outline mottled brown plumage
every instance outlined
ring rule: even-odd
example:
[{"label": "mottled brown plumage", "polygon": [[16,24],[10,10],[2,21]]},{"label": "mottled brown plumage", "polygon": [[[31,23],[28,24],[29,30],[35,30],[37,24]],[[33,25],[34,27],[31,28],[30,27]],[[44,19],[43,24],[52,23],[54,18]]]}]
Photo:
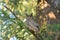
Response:
[{"label": "mottled brown plumage", "polygon": [[30,15],[26,15],[26,22],[28,26],[29,29],[35,32],[38,32],[39,30],[39,26],[34,20],[32,16],[32,14]]}]

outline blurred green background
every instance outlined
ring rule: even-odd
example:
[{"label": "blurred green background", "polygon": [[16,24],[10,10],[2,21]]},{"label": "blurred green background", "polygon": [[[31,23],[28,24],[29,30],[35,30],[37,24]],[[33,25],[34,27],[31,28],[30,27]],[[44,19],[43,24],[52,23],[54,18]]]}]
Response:
[{"label": "blurred green background", "polygon": [[[0,0],[0,39],[2,39],[2,40],[12,40],[14,38],[14,40],[37,40],[36,37],[33,36],[33,34],[30,31],[28,31],[28,29],[26,28],[26,23],[22,21],[26,18],[26,15],[25,15],[27,13],[27,14],[30,14],[33,13],[34,18],[36,16],[36,6],[37,6],[37,0]],[[42,36],[44,40],[54,40],[56,38],[54,37],[56,33],[60,32],[60,24],[53,24],[53,25],[50,25],[48,24],[48,27],[46,26],[46,24],[43,25],[40,29],[40,35],[42,35]],[[10,10],[6,9],[4,6],[7,6]],[[15,13],[15,15],[12,12],[14,12]],[[12,10],[10,11],[10,10]],[[13,11],[11,12],[11,11]],[[16,16],[18,16],[16,17]],[[17,18],[18,17],[18,18]],[[20,20],[19,19],[20,19]]]}]

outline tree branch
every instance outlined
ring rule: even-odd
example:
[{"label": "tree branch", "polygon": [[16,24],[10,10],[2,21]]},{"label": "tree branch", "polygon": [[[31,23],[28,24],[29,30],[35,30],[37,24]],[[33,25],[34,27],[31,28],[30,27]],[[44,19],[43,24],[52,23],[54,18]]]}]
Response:
[{"label": "tree branch", "polygon": [[[43,39],[39,34],[35,34],[35,32],[33,31],[28,28],[28,29],[37,39],[38,40],[43,40]],[[20,20],[13,11],[6,6],[3,6],[12,13],[16,18],[17,19],[20,21]]]},{"label": "tree branch", "polygon": [[6,6],[3,6],[8,10],[19,20],[20,20],[13,11]]}]

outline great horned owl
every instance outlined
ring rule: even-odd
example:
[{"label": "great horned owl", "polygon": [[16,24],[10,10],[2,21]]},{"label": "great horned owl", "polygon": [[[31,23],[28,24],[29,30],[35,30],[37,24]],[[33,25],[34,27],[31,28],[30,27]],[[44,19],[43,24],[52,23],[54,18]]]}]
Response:
[{"label": "great horned owl", "polygon": [[26,13],[26,21],[25,21],[30,31],[31,30],[35,32],[38,32],[39,30],[39,25],[35,22],[33,17],[32,14],[28,15]]}]

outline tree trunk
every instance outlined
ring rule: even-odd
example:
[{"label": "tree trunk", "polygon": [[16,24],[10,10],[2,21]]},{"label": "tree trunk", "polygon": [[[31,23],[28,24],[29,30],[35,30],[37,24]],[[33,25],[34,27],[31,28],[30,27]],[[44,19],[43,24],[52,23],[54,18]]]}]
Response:
[{"label": "tree trunk", "polygon": [[36,15],[36,19],[37,23],[41,26],[39,27],[43,27],[43,25],[46,25],[51,24],[49,25],[54,24],[59,24],[60,22],[60,12],[57,7],[58,7],[57,4],[58,6],[58,2],[55,2],[59,0],[42,0],[45,2],[41,2],[41,0],[38,0],[37,2],[36,13],[37,11]]},{"label": "tree trunk", "polygon": [[[51,24],[56,24],[60,23],[60,14],[58,13],[60,13],[59,9],[58,11],[56,5],[58,5],[57,1],[59,0],[42,0],[47,2],[41,3],[41,0],[38,0],[38,3],[36,9],[37,13],[36,14],[36,18],[39,25],[42,26],[44,24],[48,24],[46,23]],[[43,10],[42,8],[43,6]],[[42,4],[43,4],[43,5],[42,6]]]}]

